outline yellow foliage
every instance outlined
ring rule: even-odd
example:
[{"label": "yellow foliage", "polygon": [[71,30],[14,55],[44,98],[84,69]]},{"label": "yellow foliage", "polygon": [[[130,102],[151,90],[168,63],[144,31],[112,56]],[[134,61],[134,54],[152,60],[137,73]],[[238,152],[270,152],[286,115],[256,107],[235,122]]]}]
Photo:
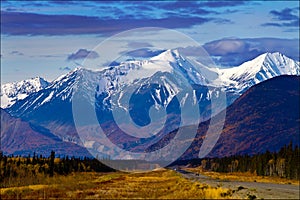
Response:
[{"label": "yellow foliage", "polygon": [[169,170],[159,170],[146,173],[127,173],[123,172],[103,173],[78,173],[66,176],[55,176],[51,179],[50,177],[45,180],[45,184],[33,185],[18,187],[5,188],[1,189],[2,198],[101,198],[152,198],[180,199],[195,198],[199,199],[208,198],[218,198],[230,198],[231,194],[229,189],[220,188],[216,188],[186,179],[176,172]]}]

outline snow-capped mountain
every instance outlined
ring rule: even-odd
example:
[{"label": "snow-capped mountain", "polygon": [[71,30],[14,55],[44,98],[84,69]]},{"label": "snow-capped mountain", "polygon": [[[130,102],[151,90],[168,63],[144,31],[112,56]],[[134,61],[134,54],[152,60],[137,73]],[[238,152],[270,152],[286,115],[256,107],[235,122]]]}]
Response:
[{"label": "snow-capped mountain", "polygon": [[[174,84],[174,78],[168,78],[169,74],[176,76],[178,84],[182,86],[185,84],[194,85],[207,85],[207,81],[200,71],[190,63],[180,56],[177,51],[168,50],[163,53],[149,60],[139,61],[130,61],[122,63],[119,66],[107,68],[100,71],[94,71],[83,68],[77,68],[69,73],[54,80],[48,88],[38,93],[33,94],[17,106],[20,110],[16,113],[25,112],[29,109],[33,110],[45,104],[50,103],[55,100],[59,99],[63,101],[71,101],[74,93],[80,91],[91,91],[91,93],[86,92],[87,97],[91,103],[94,103],[95,91],[98,96],[105,92],[109,96],[119,92],[123,94],[125,89],[135,85],[141,86],[143,83],[147,84],[151,82],[160,82],[165,86],[168,93],[174,96],[179,90]],[[156,99],[161,99],[161,98],[155,95]],[[155,92],[159,95],[159,90]],[[163,102],[166,104],[169,102]]]},{"label": "snow-capped mountain", "polygon": [[250,61],[246,62],[239,66],[226,69],[220,69],[218,78],[215,83],[218,84],[218,83],[226,87],[231,90],[242,93],[250,87],[261,82],[272,78],[277,76],[284,75],[300,75],[299,62],[293,60],[278,52],[273,53],[265,53]]},{"label": "snow-capped mountain", "polygon": [[[85,80],[92,81],[92,76],[96,77],[97,73],[91,72],[88,70],[82,68],[78,68],[60,77],[55,80],[46,88],[37,92],[33,93],[26,98],[22,100],[17,101],[14,105],[6,109],[11,115],[21,117],[21,118],[34,124],[37,124],[44,127],[48,129],[53,133],[58,136],[62,139],[66,141],[71,141],[76,143],[80,143],[74,126],[72,112],[72,94],[78,87],[82,88],[86,85],[88,86],[93,84],[81,84]],[[90,87],[87,91],[91,90]]]},{"label": "snow-capped mountain", "polygon": [[26,80],[22,80],[24,81],[10,83],[4,84],[1,87],[1,108],[7,108],[12,106],[16,101],[21,100],[27,97],[29,94],[37,92],[40,90],[45,88],[50,85],[50,83],[44,79],[40,77],[37,77]]},{"label": "snow-capped mountain", "polygon": [[[91,104],[95,104],[95,96],[100,98],[101,94],[106,96],[103,99],[103,104],[111,103],[111,107],[127,109],[121,105],[122,99],[125,99],[126,93],[131,94],[140,89],[143,85],[157,82],[165,87],[162,91],[157,90],[152,94],[152,98],[156,106],[160,104],[166,106],[177,93],[187,85],[202,85],[214,88],[225,88],[226,91],[232,93],[234,97],[227,103],[231,104],[234,99],[253,85],[276,76],[285,75],[300,75],[299,64],[293,60],[279,53],[265,53],[250,61],[244,63],[240,66],[226,69],[214,68],[209,68],[200,64],[195,66],[181,55],[177,50],[168,50],[148,60],[123,62],[118,66],[106,68],[100,71],[94,71],[83,68],[78,68],[54,80],[51,84],[41,78],[37,78],[21,82],[2,85],[2,92],[1,103],[5,107],[9,107],[16,101],[22,99],[13,109],[9,109],[14,114],[21,116],[34,110],[38,110],[40,106],[51,104],[55,101],[66,101],[71,102],[74,93],[80,91],[84,92],[83,96],[89,100]],[[201,96],[203,99],[210,100],[209,93]],[[118,99],[117,100],[108,102],[110,96]],[[5,104],[7,97],[9,97],[10,104]],[[25,99],[29,93],[34,93]]]},{"label": "snow-capped mountain", "polygon": [[[237,67],[227,69],[209,68],[200,63],[196,64],[183,56],[176,50],[168,50],[148,60],[136,61],[126,61],[117,66],[109,67],[96,71],[83,68],[78,68],[56,79],[47,87],[31,94],[6,109],[12,116],[19,117],[34,124],[45,127],[52,133],[64,140],[70,141],[80,144],[94,142],[88,137],[85,142],[79,140],[74,122],[73,115],[74,108],[83,113],[81,117],[81,125],[86,126],[90,125],[89,113],[96,113],[99,123],[110,132],[111,139],[121,145],[138,149],[138,145],[148,141],[143,139],[124,135],[120,138],[120,129],[116,128],[116,122],[124,130],[129,130],[135,137],[142,131],[129,124],[133,123],[128,120],[129,116],[137,125],[146,127],[152,122],[158,130],[160,121],[169,122],[158,135],[158,139],[165,134],[175,130],[180,124],[178,116],[181,108],[187,105],[199,106],[200,110],[201,122],[211,116],[212,108],[211,100],[220,98],[220,94],[225,91],[227,95],[227,105],[222,105],[223,101],[214,109],[219,111],[230,104],[250,87],[263,81],[281,75],[300,75],[298,63],[291,59],[279,53],[266,53]],[[167,119],[159,118],[155,121],[151,121],[149,111],[152,106],[157,112],[162,108],[167,111]],[[193,107],[187,111],[191,116],[194,112]],[[129,142],[127,144],[121,143],[125,141]],[[157,129],[151,129],[154,133]],[[86,106],[81,108],[81,104]],[[146,139],[149,135],[144,135]]]},{"label": "snow-capped mountain", "polygon": [[[10,114],[17,116],[29,121],[43,126],[49,129],[55,134],[66,140],[76,140],[72,112],[72,104],[74,96],[79,95],[80,99],[89,103],[91,110],[95,104],[98,111],[98,116],[105,116],[98,120],[108,121],[112,119],[111,111],[120,112],[130,112],[134,119],[139,119],[140,108],[147,109],[153,106],[157,109],[161,107],[167,108],[174,104],[174,96],[179,93],[191,89],[196,88],[194,93],[184,95],[184,99],[180,101],[181,105],[188,101],[187,98],[192,98],[195,105],[200,101],[202,102],[202,107],[208,106],[211,96],[217,96],[220,89],[212,88],[210,90],[206,87],[207,81],[200,71],[189,62],[179,55],[178,51],[168,50],[161,54],[148,60],[140,61],[130,61],[122,63],[118,66],[114,67],[110,67],[100,71],[94,71],[83,68],[78,68],[55,80],[46,89],[36,92],[7,109]],[[144,121],[136,122],[142,124],[149,124],[149,117],[144,117]],[[128,124],[120,118],[122,124]],[[144,94],[140,96],[140,91]],[[127,103],[131,97],[131,102]],[[134,94],[132,99],[131,94]]]}]

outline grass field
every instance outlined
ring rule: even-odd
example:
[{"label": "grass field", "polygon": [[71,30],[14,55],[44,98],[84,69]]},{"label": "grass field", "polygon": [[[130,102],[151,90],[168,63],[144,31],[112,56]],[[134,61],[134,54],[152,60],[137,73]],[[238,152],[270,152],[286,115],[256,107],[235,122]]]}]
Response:
[{"label": "grass field", "polygon": [[146,173],[126,173],[122,172],[104,173],[78,173],[66,176],[56,176],[52,178],[46,178],[44,184],[23,186],[17,187],[1,188],[1,199],[10,198],[16,199],[25,198],[41,198],[45,199],[54,198],[131,198],[154,198],[179,199],[194,198],[198,199],[207,198],[231,198],[231,192],[229,189],[219,188],[213,188],[207,185],[202,184],[185,179],[179,174],[173,171],[163,169]]}]

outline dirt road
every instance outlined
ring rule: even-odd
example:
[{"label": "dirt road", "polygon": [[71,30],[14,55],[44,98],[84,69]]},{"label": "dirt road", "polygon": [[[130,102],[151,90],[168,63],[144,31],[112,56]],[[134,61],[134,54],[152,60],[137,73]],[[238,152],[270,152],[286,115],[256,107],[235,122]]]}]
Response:
[{"label": "dirt road", "polygon": [[253,198],[255,197],[261,199],[261,198],[268,199],[299,199],[299,185],[280,184],[266,183],[250,182],[232,181],[228,181],[213,179],[209,177],[199,174],[200,175],[193,173],[189,172],[179,169],[177,172],[181,174],[186,178],[213,186],[214,187],[222,187],[231,189],[233,193],[233,198]]}]

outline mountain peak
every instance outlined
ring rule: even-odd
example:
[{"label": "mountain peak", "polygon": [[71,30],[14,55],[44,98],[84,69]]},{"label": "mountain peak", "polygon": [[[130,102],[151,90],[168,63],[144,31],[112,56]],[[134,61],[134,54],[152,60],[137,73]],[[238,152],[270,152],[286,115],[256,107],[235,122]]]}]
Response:
[{"label": "mountain peak", "polygon": [[32,81],[38,83],[39,85],[39,87],[43,88],[47,87],[50,83],[46,80],[43,78],[39,76],[38,76],[34,78],[31,78]]},{"label": "mountain peak", "polygon": [[267,57],[278,57],[276,58],[280,57],[284,57],[282,56],[287,57],[282,54],[283,53],[277,52],[267,52],[262,55],[265,55]]},{"label": "mountain peak", "polygon": [[221,79],[224,80],[240,89],[237,90],[243,91],[247,88],[251,87],[253,85],[271,78],[282,75],[300,75],[300,71],[299,64],[293,60],[278,52],[271,53],[267,52],[267,53],[262,54],[252,60],[246,62],[237,67],[230,68],[226,69],[222,69]]},{"label": "mountain peak", "polygon": [[60,81],[66,80],[72,78],[74,78],[81,75],[82,74],[87,71],[92,71],[83,67],[76,67],[76,68],[72,70],[67,73],[60,76],[53,81],[53,83],[62,82]]},{"label": "mountain peak", "polygon": [[262,54],[261,54],[255,58],[251,60],[259,59],[263,62],[265,60],[270,58],[277,59],[275,58],[279,58],[283,55],[281,53],[277,52],[266,52]]},{"label": "mountain peak", "polygon": [[181,57],[177,49],[169,49],[165,51],[158,55],[151,58],[150,60],[160,60],[174,62],[179,58]]},{"label": "mountain peak", "polygon": [[34,93],[49,86],[51,84],[43,78],[41,77],[34,77],[36,78],[32,78],[25,80],[24,80],[17,82],[3,84],[1,87],[1,108],[6,108],[11,106],[17,101],[26,98],[29,94]]},{"label": "mountain peak", "polygon": [[292,59],[284,55],[279,52],[276,52],[272,53],[265,53],[265,56],[264,63],[267,63],[268,62],[278,66],[288,65],[288,63],[293,62],[295,62]]}]

